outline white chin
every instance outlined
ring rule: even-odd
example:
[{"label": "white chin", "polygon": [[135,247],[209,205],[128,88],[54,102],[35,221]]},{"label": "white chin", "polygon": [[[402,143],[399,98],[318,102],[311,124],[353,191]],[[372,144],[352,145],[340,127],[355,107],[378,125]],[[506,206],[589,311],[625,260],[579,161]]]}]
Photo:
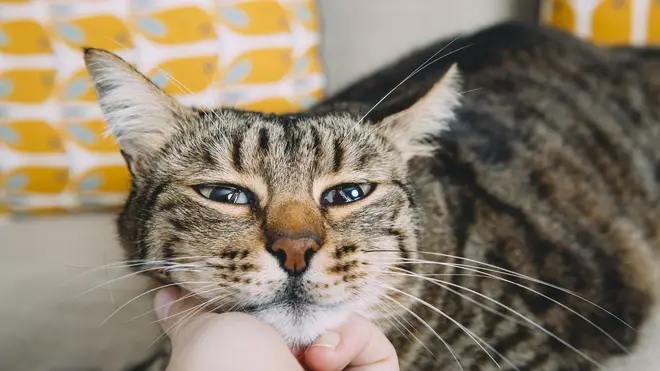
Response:
[{"label": "white chin", "polygon": [[296,307],[292,307],[289,305],[279,304],[250,313],[272,326],[280,332],[290,348],[301,347],[305,347],[309,345],[325,331],[339,326],[348,316],[350,312],[347,310],[339,308],[325,308],[312,306]]}]

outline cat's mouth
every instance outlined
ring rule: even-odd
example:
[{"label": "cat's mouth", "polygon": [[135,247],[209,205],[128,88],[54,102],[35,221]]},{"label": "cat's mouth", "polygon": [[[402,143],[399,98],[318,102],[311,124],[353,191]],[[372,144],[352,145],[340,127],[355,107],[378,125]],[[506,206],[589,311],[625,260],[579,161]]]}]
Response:
[{"label": "cat's mouth", "polygon": [[299,315],[303,315],[309,312],[319,310],[327,310],[338,306],[340,303],[330,302],[322,302],[314,298],[310,293],[303,289],[299,283],[292,281],[287,284],[273,299],[262,303],[252,303],[241,306],[242,311],[251,314],[256,314],[276,307],[285,309],[291,313]]}]

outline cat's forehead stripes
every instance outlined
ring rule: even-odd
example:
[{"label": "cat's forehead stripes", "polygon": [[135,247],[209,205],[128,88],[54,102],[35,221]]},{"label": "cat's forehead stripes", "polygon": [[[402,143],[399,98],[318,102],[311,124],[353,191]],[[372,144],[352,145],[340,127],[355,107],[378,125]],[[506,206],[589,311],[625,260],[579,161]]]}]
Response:
[{"label": "cat's forehead stripes", "polygon": [[[189,135],[195,138],[197,143],[186,147],[189,159],[199,158],[209,172],[217,169],[243,175],[258,175],[270,186],[277,185],[278,189],[295,193],[299,191],[310,192],[314,179],[330,174],[349,173],[359,171],[373,172],[376,179],[386,173],[392,173],[391,164],[368,161],[377,154],[386,158],[391,149],[383,139],[355,124],[356,118],[336,115],[324,117],[314,117],[302,115],[274,116],[247,112],[227,111],[218,113],[201,112],[197,127]],[[201,152],[191,156],[189,152]],[[208,133],[200,136],[199,131]]]}]

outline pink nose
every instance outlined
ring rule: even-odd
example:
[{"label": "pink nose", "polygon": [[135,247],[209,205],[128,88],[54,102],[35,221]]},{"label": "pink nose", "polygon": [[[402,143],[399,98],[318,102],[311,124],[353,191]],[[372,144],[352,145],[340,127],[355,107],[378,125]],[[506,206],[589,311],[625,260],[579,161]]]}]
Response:
[{"label": "pink nose", "polygon": [[320,249],[320,245],[316,238],[308,237],[301,237],[297,238],[285,237],[280,237],[272,243],[269,250],[278,260],[281,266],[289,275],[296,276],[301,275],[307,267],[313,255]]}]

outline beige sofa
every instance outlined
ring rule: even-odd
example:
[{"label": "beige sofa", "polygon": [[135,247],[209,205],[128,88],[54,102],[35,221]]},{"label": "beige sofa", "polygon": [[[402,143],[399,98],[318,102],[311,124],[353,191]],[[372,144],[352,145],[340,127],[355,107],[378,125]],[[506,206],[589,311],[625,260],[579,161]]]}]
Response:
[{"label": "beige sofa", "polygon": [[[14,221],[0,225],[0,362],[1,371],[72,370],[122,370],[128,361],[138,361],[151,351],[150,344],[160,335],[151,313],[129,322],[133,318],[151,310],[151,295],[145,295],[132,302],[101,326],[102,322],[116,309],[145,290],[147,283],[142,277],[130,276],[93,289],[104,283],[130,273],[128,270],[111,266],[85,274],[90,269],[121,260],[122,256],[114,234],[114,215],[101,214]],[[534,0],[460,0],[321,0],[324,35],[322,52],[329,80],[328,92],[332,93],[364,74],[389,62],[398,56],[431,40],[478,28],[504,19],[529,17],[533,11]]]}]

